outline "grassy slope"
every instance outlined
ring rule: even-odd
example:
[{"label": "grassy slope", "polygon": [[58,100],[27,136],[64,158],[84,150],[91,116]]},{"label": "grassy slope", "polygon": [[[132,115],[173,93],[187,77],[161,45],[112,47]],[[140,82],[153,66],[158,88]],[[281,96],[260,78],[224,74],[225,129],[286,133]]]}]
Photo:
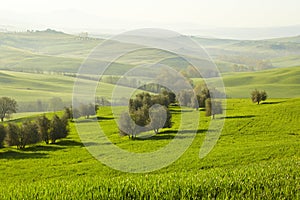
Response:
[{"label": "grassy slope", "polygon": [[[33,33],[0,33],[0,69],[7,69],[21,71],[55,71],[76,73],[81,64],[84,60],[96,46],[100,44],[103,40],[97,39],[81,40],[76,36],[60,33],[37,32]],[[233,71],[232,67],[234,63],[225,61],[219,58],[221,56],[236,56],[249,57],[261,59],[270,59],[275,67],[285,67],[298,65],[299,57],[299,37],[289,38],[283,38],[271,40],[255,41],[246,41],[215,39],[200,38],[194,37],[192,38],[199,42],[209,53],[213,58],[217,58],[215,61],[220,67],[221,72]],[[123,70],[133,67],[130,65],[140,65],[159,60],[165,55],[165,52],[154,50],[143,52],[135,52],[133,56],[127,55],[126,59],[120,58],[113,66],[109,73],[119,74],[125,71]],[[112,47],[114,51],[123,48],[121,44],[117,44]],[[175,65],[171,59],[170,63],[165,64]]]},{"label": "grassy slope", "polygon": [[[221,136],[212,152],[203,159],[199,159],[199,147],[203,140],[209,120],[201,113],[199,132],[193,143],[180,159],[169,166],[156,172],[145,174],[127,174],[110,169],[93,158],[82,145],[72,125],[72,131],[68,138],[61,141],[56,145],[47,146],[42,144],[28,148],[24,151],[18,151],[14,148],[7,148],[0,150],[0,170],[5,173],[0,174],[0,199],[15,198],[22,198],[26,199],[39,198],[65,199],[70,198],[94,198],[135,199],[152,197],[158,199],[164,198],[172,199],[197,197],[212,198],[245,198],[262,199],[286,198],[295,199],[299,198],[299,162],[300,156],[299,152],[300,132],[299,126],[300,114],[300,99],[292,99],[270,100],[269,104],[255,105],[248,100],[238,99],[230,99],[227,105],[227,118]],[[132,151],[147,152],[168,143],[174,134],[166,133],[157,135],[155,140],[144,140],[132,141],[118,136],[114,120],[110,119],[111,111],[106,108],[101,108],[99,115],[105,118],[99,122],[109,131],[108,135],[112,141],[121,147]],[[175,131],[180,121],[180,114],[175,113],[173,117],[174,126],[171,130]],[[89,132],[87,123],[87,133]]]},{"label": "grassy slope", "polygon": [[[262,90],[266,90],[270,98],[291,98],[300,96],[300,67],[290,67],[286,68],[274,69],[256,72],[248,72],[230,73],[226,73],[222,74],[223,81],[225,86],[226,93],[229,98],[249,98],[252,90],[257,89]],[[199,82],[199,79],[193,79],[195,83]],[[215,79],[207,79],[207,81],[212,81]]]},{"label": "grassy slope", "polygon": [[[276,69],[257,72],[233,73],[227,73],[223,74],[223,79],[228,97],[233,98],[248,98],[252,90],[256,88],[266,90],[271,98],[299,97],[300,93],[300,67],[291,67],[289,68]],[[64,101],[69,102],[71,101],[74,79],[71,77],[53,74],[35,74],[18,72],[4,71],[0,71],[0,82],[1,86],[0,91],[1,96],[9,96],[14,98],[20,102],[35,102],[39,99],[43,101],[46,101],[53,97],[61,97]],[[110,100],[114,85],[102,83],[101,87],[98,87],[97,95],[106,97]],[[129,88],[123,87],[124,97],[129,92]],[[85,80],[86,83],[92,83],[92,81]],[[195,79],[193,80],[196,82],[199,80]],[[207,79],[210,81],[214,79]]]},{"label": "grassy slope", "polygon": [[[72,97],[73,87],[75,79],[71,77],[67,76],[60,75],[54,74],[36,74],[19,72],[5,71],[0,71],[0,82],[1,86],[0,91],[1,96],[8,96],[17,100],[17,102],[35,102],[38,100],[47,101],[53,97],[60,97],[63,101],[68,102],[72,102]],[[111,93],[115,86],[110,84],[102,83],[97,87],[97,96],[101,96],[110,99],[111,97]],[[122,94],[126,97],[128,92],[131,91],[129,88],[120,86],[122,89]],[[82,83],[91,84],[93,85],[97,83],[91,80],[82,80]]]}]

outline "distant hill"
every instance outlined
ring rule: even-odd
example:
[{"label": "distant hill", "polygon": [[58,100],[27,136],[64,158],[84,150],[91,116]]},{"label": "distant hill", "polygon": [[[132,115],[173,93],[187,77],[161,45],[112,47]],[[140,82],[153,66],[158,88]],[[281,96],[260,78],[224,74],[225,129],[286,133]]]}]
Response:
[{"label": "distant hill", "polygon": [[293,67],[274,69],[257,72],[230,73],[223,74],[223,79],[226,90],[227,96],[230,98],[245,98],[250,97],[251,90],[257,89],[262,90],[266,90],[270,98],[285,98],[300,97],[300,66],[296,66],[298,67]]},{"label": "distant hill", "polygon": [[[83,38],[79,35],[72,35],[54,30],[48,29],[44,31],[10,32],[0,32],[0,69],[8,70],[32,72],[48,71],[76,73],[83,62],[96,46],[103,42],[103,39],[86,37]],[[281,67],[299,66],[300,62],[300,36],[267,40],[239,40],[208,38],[202,38],[193,36],[192,39],[198,42],[206,50],[218,67],[221,72],[244,71],[249,71]],[[139,53],[131,54],[117,60],[111,65],[110,70],[106,73],[118,75],[135,66],[152,63],[154,59],[158,61],[166,56],[166,52],[155,50],[150,50]],[[178,58],[171,58],[163,61],[163,64],[177,67],[178,70],[183,70],[189,65]],[[118,44],[112,47],[115,50],[120,50],[123,46]],[[177,42],[182,42],[180,36]],[[107,62],[104,60],[98,62]]]}]

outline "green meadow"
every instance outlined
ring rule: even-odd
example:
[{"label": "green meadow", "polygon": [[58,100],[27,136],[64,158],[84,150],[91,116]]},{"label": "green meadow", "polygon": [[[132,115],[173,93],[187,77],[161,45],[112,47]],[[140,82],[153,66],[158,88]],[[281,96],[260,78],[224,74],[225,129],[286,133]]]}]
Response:
[{"label": "green meadow", "polygon": [[[204,111],[200,111],[200,118],[199,125],[195,139],[184,154],[176,161],[170,165],[157,171],[143,174],[130,174],[114,170],[104,165],[93,157],[81,142],[73,123],[71,123],[71,134],[65,139],[61,140],[55,145],[40,144],[31,146],[22,152],[13,147],[5,148],[0,150],[0,166],[1,170],[0,199],[83,199],[89,199],[93,198],[102,199],[179,199],[203,198],[208,199],[234,199],[238,198],[257,199],[298,199],[300,194],[299,166],[300,158],[299,150],[300,134],[299,124],[300,118],[300,99],[271,99],[260,105],[252,104],[249,99],[228,99],[227,104],[227,113],[224,126],[220,137],[216,145],[210,153],[202,159],[199,158],[199,151],[211,119],[204,116]],[[174,126],[170,129],[165,129],[150,139],[142,139],[132,140],[118,135],[118,130],[110,107],[101,107],[98,113],[99,123],[108,137],[114,144],[127,151],[143,153],[153,151],[169,143],[176,134],[182,116],[187,116],[193,112],[199,112],[186,108],[184,113],[176,112],[181,109],[172,107]],[[94,130],[89,130],[88,121],[82,119],[82,123],[86,123],[86,134]],[[195,123],[192,118],[189,123]],[[222,120],[218,116],[216,120]]]},{"label": "green meadow", "polygon": [[[174,105],[170,107],[173,124],[172,128],[161,129],[160,133],[148,138],[139,137],[135,140],[120,136],[117,122],[120,111],[127,109],[123,106],[108,107],[104,106],[99,108],[97,115],[87,119],[80,118],[69,124],[70,132],[67,138],[58,140],[56,144],[47,145],[43,143],[28,146],[23,150],[6,146],[0,150],[0,199],[300,199],[300,153],[299,149],[300,139],[300,92],[299,37],[257,41],[224,40],[192,37],[203,45],[215,61],[221,71],[227,97],[225,109],[227,115],[216,115],[216,119],[206,118],[204,109],[196,110]],[[36,105],[37,101],[47,104],[52,97],[59,97],[67,105],[71,105],[76,72],[93,49],[104,40],[99,38],[83,38],[54,31],[46,31],[19,33],[0,33],[0,96],[7,96],[16,100],[20,107]],[[179,137],[179,141],[194,137],[187,149],[176,161],[158,170],[145,173],[126,173],[126,166],[133,164],[125,157],[118,160],[120,166],[124,166],[124,170],[115,170],[104,164],[87,150],[97,147],[101,156],[101,143],[106,143],[98,136],[84,146],[82,139],[98,132],[90,123],[96,122],[113,145],[123,150],[140,154],[154,152],[161,149]],[[118,76],[129,69],[169,56],[166,52],[153,49],[130,53],[112,63],[111,67],[104,77],[112,75]],[[253,60],[266,59],[273,63],[273,68],[254,72],[234,72],[233,66],[248,56]],[[115,85],[94,80],[94,74],[85,74],[79,79],[81,83],[88,86],[97,84],[96,96],[111,100]],[[216,144],[207,156],[200,158],[199,153],[207,135],[212,132],[209,128],[212,123],[221,123],[225,122]],[[3,123],[13,122],[20,123],[28,120],[33,120],[43,112],[17,112]],[[266,90],[269,99],[259,105],[251,103],[250,94],[253,89]],[[171,57],[161,62],[175,67],[179,71],[187,65],[182,59]],[[134,88],[119,85],[118,97],[128,97]],[[166,154],[164,158],[160,158],[155,162],[164,163],[171,155]],[[182,123],[186,125],[182,135],[178,134]],[[202,82],[201,78],[193,78],[194,84]],[[51,118],[54,112],[46,112],[46,116]],[[116,44],[112,48],[118,50],[122,45]],[[215,78],[207,78],[206,82],[213,82]],[[80,124],[80,133],[75,127]],[[200,115],[197,121],[194,115]],[[135,93],[144,92],[136,89]],[[62,115],[61,110],[55,114]]]}]

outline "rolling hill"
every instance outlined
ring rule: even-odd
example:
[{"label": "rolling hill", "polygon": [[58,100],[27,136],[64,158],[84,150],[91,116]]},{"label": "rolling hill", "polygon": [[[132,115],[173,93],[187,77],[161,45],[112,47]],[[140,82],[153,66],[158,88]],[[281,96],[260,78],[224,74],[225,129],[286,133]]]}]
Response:
[{"label": "rolling hill", "polygon": [[[48,29],[44,31],[13,33],[0,33],[0,69],[8,70],[32,72],[38,72],[43,71],[76,73],[82,63],[96,46],[103,42],[103,39],[95,38],[82,38],[78,36],[63,33]],[[272,67],[283,67],[298,66],[300,59],[300,50],[299,37],[281,38],[269,40],[256,40],[252,41],[246,40],[234,40],[207,38],[201,38],[193,36],[192,38],[205,48],[209,54],[213,59],[221,72],[229,72],[234,70],[233,66],[237,64],[259,69],[256,65],[260,62],[267,60],[272,64]],[[138,65],[147,64],[149,60],[158,60],[164,56],[164,52],[155,50],[149,50],[148,52],[136,53],[125,59],[120,59],[112,63],[112,71],[107,73],[114,74],[122,74],[124,68],[131,68]],[[112,47],[115,50],[121,49],[122,45],[118,44]],[[182,39],[178,36],[178,43]],[[174,61],[170,61],[171,66]],[[168,65],[168,62],[163,63]]]}]

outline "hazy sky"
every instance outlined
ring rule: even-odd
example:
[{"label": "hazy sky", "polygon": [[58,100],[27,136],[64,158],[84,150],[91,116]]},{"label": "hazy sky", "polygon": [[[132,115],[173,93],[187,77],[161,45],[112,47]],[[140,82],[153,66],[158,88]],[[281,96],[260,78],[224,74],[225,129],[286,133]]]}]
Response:
[{"label": "hazy sky", "polygon": [[183,29],[194,29],[210,27],[250,27],[279,26],[300,25],[300,0],[104,0],[2,0],[0,9],[0,25],[22,25],[25,27],[37,28],[42,27],[67,28],[122,29],[127,29],[147,27],[173,28],[178,30]]}]

